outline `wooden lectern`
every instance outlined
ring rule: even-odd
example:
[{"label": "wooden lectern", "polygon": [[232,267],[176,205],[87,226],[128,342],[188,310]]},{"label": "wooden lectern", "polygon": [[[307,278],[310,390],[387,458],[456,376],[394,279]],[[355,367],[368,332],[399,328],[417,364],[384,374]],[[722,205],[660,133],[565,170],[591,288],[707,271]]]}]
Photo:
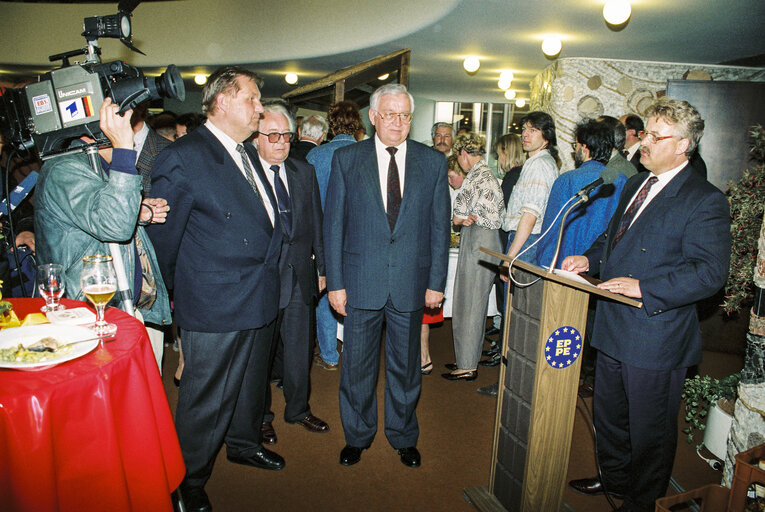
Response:
[{"label": "wooden lectern", "polygon": [[[564,368],[553,368],[547,361],[546,343],[562,327],[573,327],[581,335],[583,344],[589,298],[592,294],[637,307],[642,307],[642,302],[595,288],[597,281],[588,277],[586,283],[551,273],[542,268],[517,260],[512,269],[515,280],[522,283],[535,283],[525,287],[509,286],[506,302],[498,398],[492,452],[491,471],[488,487],[465,488],[465,496],[481,511],[523,512],[560,511],[563,506],[563,493],[565,489],[581,362],[581,356]],[[506,255],[482,248],[483,252],[505,261],[511,261]]]}]

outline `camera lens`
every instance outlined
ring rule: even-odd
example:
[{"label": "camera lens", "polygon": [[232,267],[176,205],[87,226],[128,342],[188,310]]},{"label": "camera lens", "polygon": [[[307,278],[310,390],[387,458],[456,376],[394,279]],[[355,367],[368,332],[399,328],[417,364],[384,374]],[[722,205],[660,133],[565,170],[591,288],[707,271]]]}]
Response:
[{"label": "camera lens", "polygon": [[154,80],[155,81],[159,96],[171,98],[181,101],[185,101],[185,87],[179,71],[176,65],[173,64],[168,66],[167,70]]}]

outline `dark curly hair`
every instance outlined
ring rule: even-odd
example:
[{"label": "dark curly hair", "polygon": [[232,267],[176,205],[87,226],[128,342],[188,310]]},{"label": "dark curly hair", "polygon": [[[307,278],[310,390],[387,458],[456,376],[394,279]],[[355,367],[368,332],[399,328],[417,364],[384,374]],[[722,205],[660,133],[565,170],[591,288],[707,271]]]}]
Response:
[{"label": "dark curly hair", "polygon": [[358,132],[362,122],[361,116],[358,105],[352,101],[347,100],[331,105],[328,112],[328,119],[331,135],[346,134],[353,136]]},{"label": "dark curly hair", "polygon": [[533,127],[541,131],[543,137],[547,142],[548,144],[546,148],[557,162],[559,160],[557,148],[557,140],[554,121],[550,115],[541,111],[532,111],[521,119],[521,127],[528,123]]}]

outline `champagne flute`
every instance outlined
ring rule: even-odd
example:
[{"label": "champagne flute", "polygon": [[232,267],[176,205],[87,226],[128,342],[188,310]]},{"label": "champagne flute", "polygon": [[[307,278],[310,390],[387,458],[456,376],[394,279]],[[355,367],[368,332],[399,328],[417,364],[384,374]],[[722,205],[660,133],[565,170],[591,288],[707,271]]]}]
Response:
[{"label": "champagne flute", "polygon": [[104,317],[104,309],[116,292],[116,278],[112,263],[112,257],[104,255],[94,255],[83,258],[83,266],[81,276],[81,288],[84,294],[96,308],[96,321],[92,328],[98,336],[106,336],[115,334],[118,326],[105,322]]},{"label": "champagne flute", "polygon": [[51,263],[37,266],[37,284],[40,295],[45,299],[46,303],[41,309],[42,312],[47,312],[66,309],[59,301],[65,290],[65,283],[63,277],[63,266],[60,264]]}]

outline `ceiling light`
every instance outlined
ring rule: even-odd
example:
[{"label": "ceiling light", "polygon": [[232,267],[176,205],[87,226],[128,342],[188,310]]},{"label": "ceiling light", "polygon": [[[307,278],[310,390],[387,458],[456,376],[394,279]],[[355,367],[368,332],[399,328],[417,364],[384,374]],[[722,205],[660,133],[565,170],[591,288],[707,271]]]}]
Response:
[{"label": "ceiling light", "polygon": [[523,108],[526,104],[526,100],[524,99],[517,99],[515,103],[517,108]]},{"label": "ceiling light", "polygon": [[202,86],[203,85],[207,82],[207,75],[203,74],[196,74],[194,77],[194,82],[198,85]]},{"label": "ceiling light", "polygon": [[607,0],[603,9],[603,16],[606,21],[607,22],[612,25],[620,25],[626,22],[629,18],[631,14],[631,7],[628,0]]},{"label": "ceiling light", "polygon": [[285,76],[285,82],[289,84],[289,85],[293,85],[297,83],[298,81],[298,75],[295,73],[286,73]]},{"label": "ceiling light", "polygon": [[463,66],[465,70],[469,73],[475,73],[479,69],[480,65],[480,61],[478,57],[474,56],[468,56],[463,62]]},{"label": "ceiling light", "polygon": [[498,87],[503,90],[508,90],[511,85],[511,83],[514,77],[512,71],[501,71],[498,83]]},{"label": "ceiling light", "polygon": [[542,50],[544,54],[550,57],[555,57],[561,52],[562,46],[560,39],[554,37],[550,37],[544,39],[542,43]]},{"label": "ceiling light", "polygon": [[383,81],[388,79],[390,75],[389,73],[385,73],[385,74],[378,76],[378,80]]},{"label": "ceiling light", "polygon": [[513,100],[516,96],[516,91],[511,89],[509,89],[505,91],[504,96],[507,100]]}]

